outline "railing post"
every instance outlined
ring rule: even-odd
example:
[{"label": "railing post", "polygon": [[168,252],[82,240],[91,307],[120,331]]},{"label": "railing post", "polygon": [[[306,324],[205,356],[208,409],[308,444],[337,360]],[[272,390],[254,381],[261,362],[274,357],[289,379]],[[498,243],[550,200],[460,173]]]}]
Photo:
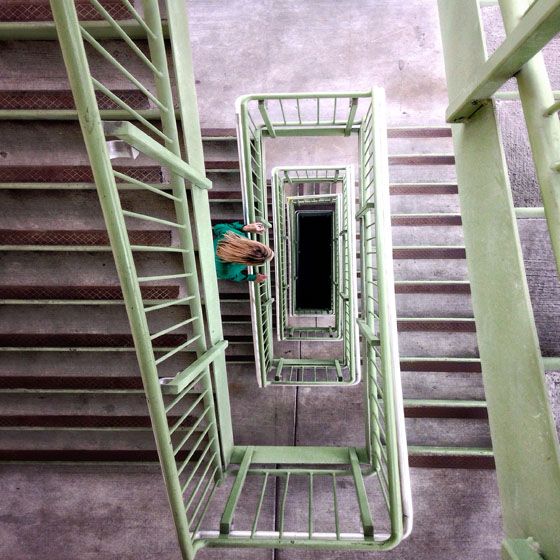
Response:
[{"label": "railing post", "polygon": [[[187,161],[198,172],[205,175],[205,168],[194,76],[189,29],[189,23],[184,0],[166,0],[170,38],[182,126]],[[205,298],[206,316],[210,345],[214,346],[223,340],[223,332],[216,271],[213,251],[199,251],[199,258],[201,277]],[[215,381],[214,386],[219,424],[220,438],[225,466],[229,463],[233,447],[233,435],[231,423],[231,411],[227,381],[225,353],[221,353],[214,361],[213,373]],[[208,194],[206,190],[196,188],[191,190],[191,195],[196,233],[199,247],[212,247],[213,243]]]},{"label": "railing post", "polygon": [[[560,158],[560,121],[556,114],[547,115],[547,111],[555,102],[543,55],[539,53],[532,58],[516,75],[520,98],[525,117],[530,144],[548,226],[557,269],[560,275],[560,170],[554,167]],[[514,30],[532,2],[528,0],[499,0],[505,28],[508,34]]]},{"label": "railing post", "polygon": [[[507,538],[535,538],[540,544],[544,557],[551,560],[560,558],[560,532],[557,527],[560,516],[560,454],[555,426],[551,413],[538,338],[527,282],[507,169],[493,103],[476,112],[465,124],[452,125],[462,219],[478,342],[505,531]],[[438,0],[449,95],[452,100],[462,91],[464,78],[485,62],[486,57],[480,13],[476,0],[453,2]]]}]

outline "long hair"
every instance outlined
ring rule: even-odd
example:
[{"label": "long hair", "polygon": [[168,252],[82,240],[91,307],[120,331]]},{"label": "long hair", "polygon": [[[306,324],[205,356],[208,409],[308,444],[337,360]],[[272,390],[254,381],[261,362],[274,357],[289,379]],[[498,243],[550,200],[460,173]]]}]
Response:
[{"label": "long hair", "polygon": [[250,266],[259,266],[271,260],[274,256],[274,252],[267,246],[259,242],[254,241],[232,232],[227,232],[219,243],[217,249],[217,254],[220,259],[225,262],[244,264]]}]

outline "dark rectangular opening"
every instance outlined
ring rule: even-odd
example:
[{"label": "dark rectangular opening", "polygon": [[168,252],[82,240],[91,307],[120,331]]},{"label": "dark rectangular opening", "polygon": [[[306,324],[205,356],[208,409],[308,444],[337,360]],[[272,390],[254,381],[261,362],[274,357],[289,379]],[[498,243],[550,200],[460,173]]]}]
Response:
[{"label": "dark rectangular opening", "polygon": [[296,291],[295,306],[297,311],[315,310],[329,312],[332,307],[333,237],[333,211],[296,211],[296,248],[297,252],[296,265]]}]

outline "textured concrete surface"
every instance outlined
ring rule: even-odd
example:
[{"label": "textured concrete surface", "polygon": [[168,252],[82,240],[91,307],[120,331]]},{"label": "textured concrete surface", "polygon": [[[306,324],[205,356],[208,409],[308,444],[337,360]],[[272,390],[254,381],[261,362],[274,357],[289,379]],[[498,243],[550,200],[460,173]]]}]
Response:
[{"label": "textured concrete surface", "polygon": [[394,0],[368,0],[360,2],[353,0],[311,0],[304,2],[287,2],[240,0],[222,2],[218,0],[193,0],[191,4],[191,23],[195,72],[197,77],[200,107],[203,123],[231,126],[234,122],[231,110],[236,97],[241,94],[258,92],[344,90],[348,91],[366,89],[374,85],[385,86],[389,102],[389,121],[393,123],[437,124],[443,121],[442,109],[447,102],[436,3],[430,0],[416,0],[404,3]]},{"label": "textured concrete surface", "polygon": [[[354,90],[380,85],[387,89],[391,125],[442,124],[447,100],[435,1],[431,0],[343,0],[275,1],[233,0],[192,0],[190,4],[194,58],[203,126],[234,126],[233,102],[238,95],[255,91]],[[179,559],[174,533],[158,467],[116,467],[5,465],[0,467],[0,559],[31,560],[48,557],[58,560]],[[451,557],[461,560],[497,560],[501,533],[495,472],[412,469],[417,524],[410,540],[384,558],[427,560]],[[251,368],[237,366],[229,370],[233,420],[237,443],[343,443],[362,443],[361,394],[349,389],[342,398],[291,389],[257,390]],[[87,164],[77,127],[71,124],[1,124],[2,164]],[[76,282],[115,283],[110,254],[65,255],[53,270],[53,255],[36,253],[2,254],[1,278],[14,283],[36,281],[58,284],[62,276],[73,275]],[[521,225],[530,286],[544,351],[558,356],[558,282],[551,273],[541,221],[530,220]],[[38,89],[67,88],[65,74],[56,45],[47,43],[8,43],[0,68],[4,89],[21,88],[21,68],[26,67]],[[90,195],[60,193],[48,199],[26,197],[27,223],[17,221],[7,196],[1,199],[6,227],[50,227],[57,222],[69,227],[99,227],[99,213],[83,211],[92,204]],[[29,355],[22,361],[10,354],[1,367],[10,373],[53,372],[62,375],[118,375],[136,373],[132,356],[83,354],[60,360],[60,353]],[[16,395],[2,398],[0,405],[6,412],[136,412],[142,409],[140,400],[114,396],[101,401],[84,397],[77,403],[61,397],[44,400]],[[404,375],[405,397],[483,398],[480,375],[407,371]],[[504,136],[516,203],[523,206],[539,204],[518,110],[503,116]],[[440,422],[424,419],[408,419],[410,443],[437,442],[452,445],[459,439],[472,445],[489,445],[486,423],[451,419]],[[401,336],[403,355],[476,356],[476,341],[471,333],[406,333]],[[466,279],[465,260],[396,260],[397,279]],[[364,558],[364,554],[288,551],[204,551],[200,559],[286,560]],[[318,141],[317,147],[292,143],[271,154],[270,164],[298,157],[297,163],[326,155],[337,163],[355,150],[355,146]],[[437,300],[425,295],[399,298],[399,311],[429,315],[437,311],[469,316],[469,297],[446,296]],[[456,211],[456,195],[425,197],[393,197],[393,212]],[[461,244],[460,228],[448,228],[444,236],[438,228],[395,228],[396,242]],[[454,181],[453,166],[398,166],[391,168],[392,181]],[[60,444],[88,447],[126,444],[154,448],[148,432],[119,440],[119,435],[101,436],[77,432]],[[391,141],[392,153],[449,152],[447,141]],[[110,326],[100,324],[95,308],[88,317],[88,328],[103,326],[109,331],[122,325],[122,311],[112,310]],[[212,174],[211,178],[221,190],[239,190],[238,174]],[[35,309],[34,326],[62,324],[55,311]],[[29,325],[32,319],[25,311],[6,309],[3,324]],[[206,155],[211,159],[236,159],[230,145],[216,145]],[[548,374],[551,399],[560,404],[560,374]],[[30,435],[26,446],[52,445],[52,433]],[[147,274],[160,270],[161,263],[146,258],[141,271]],[[82,333],[78,310],[65,317],[73,329]],[[15,430],[5,433],[4,443],[11,447],[22,438]],[[222,216],[234,217],[236,208],[224,208]],[[220,288],[237,294],[239,287],[221,284]],[[112,52],[118,52],[118,43],[110,44]],[[120,80],[108,84],[125,87]]]},{"label": "textured concrete surface", "polygon": [[[42,558],[61,560],[176,560],[180,559],[160,473],[157,467],[141,466],[117,466],[1,465],[0,470],[3,498],[0,502],[0,559],[27,560]],[[412,537],[393,552],[366,556],[406,560],[437,560],[452,556],[460,560],[495,560],[499,559],[498,546],[501,536],[499,508],[493,471],[425,469],[412,469],[412,476],[416,515],[416,527]],[[203,550],[197,558],[208,560],[228,558],[235,560],[357,559],[367,557],[362,553],[348,553],[252,550],[221,549],[217,550]],[[318,523],[329,514],[320,492],[316,503]],[[263,509],[263,524],[271,520],[266,503]],[[355,497],[341,493],[341,505]],[[303,515],[305,508],[294,508],[290,515]],[[287,526],[296,519],[286,519]]]}]

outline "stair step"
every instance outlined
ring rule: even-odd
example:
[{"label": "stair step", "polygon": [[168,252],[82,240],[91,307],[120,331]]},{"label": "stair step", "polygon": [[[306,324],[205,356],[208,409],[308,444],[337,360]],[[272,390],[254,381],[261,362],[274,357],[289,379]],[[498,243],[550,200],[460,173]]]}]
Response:
[{"label": "stair step", "polygon": [[461,246],[394,246],[393,251],[393,259],[466,259],[465,247]]},{"label": "stair step", "polygon": [[[0,430],[8,428],[35,428],[47,431],[52,428],[69,429],[99,429],[110,428],[129,429],[140,428],[151,429],[151,424],[141,384],[140,388],[133,391],[121,390],[117,396],[104,387],[99,390],[91,390],[74,394],[68,390],[56,392],[52,390],[35,392],[27,390],[25,394],[15,391],[8,395],[18,401],[14,404],[16,411],[5,411],[0,418]],[[405,417],[417,419],[487,419],[487,408],[476,404],[462,404],[447,403],[410,405],[405,401]],[[97,408],[114,409],[112,413],[87,409],[83,404],[87,397],[99,404]],[[129,401],[133,396],[137,402],[132,410],[125,409],[126,403],[121,402],[124,395]],[[175,417],[169,417],[171,424],[180,419],[180,414]],[[0,395],[1,402],[6,402],[5,392]],[[185,427],[189,426],[189,418],[186,418]],[[82,406],[76,407],[75,402],[79,402]]]},{"label": "stair step", "polygon": [[[21,462],[60,462],[99,463],[143,463],[158,462],[157,452],[146,450],[107,450],[39,449],[35,450],[31,449],[22,450],[15,448],[13,449],[0,450],[0,461]],[[447,451],[451,448],[442,448],[442,454],[438,455],[431,446],[425,452],[421,446],[409,447],[409,462],[412,467],[423,468],[495,469],[494,461],[491,450],[482,449],[478,452],[471,451],[467,448],[456,448],[453,455]]]},{"label": "stair step", "polygon": [[[25,110],[29,111],[29,117],[36,116],[39,110],[58,110],[75,107],[71,90],[0,90],[0,111],[4,112],[5,116],[9,118],[11,111],[17,111],[16,115],[25,114]],[[134,109],[149,109],[149,102],[147,97],[137,89],[123,89],[113,88],[112,91],[121,99]],[[119,109],[118,105],[100,91],[95,91],[100,110],[114,110]],[[0,4],[0,21],[2,21],[2,8]]]},{"label": "stair step", "polygon": [[429,358],[423,357],[415,357],[401,356],[400,361],[400,366],[402,371],[430,372],[453,372],[482,373],[480,359],[469,357],[458,358],[442,357],[433,357]]},{"label": "stair step", "polygon": [[[124,304],[121,287],[117,286],[88,285],[66,286],[24,285],[18,284],[16,285],[0,285],[0,299],[12,299],[24,301],[29,300],[43,300],[47,303],[66,304],[84,301],[93,301],[100,305],[107,303],[112,304],[116,302]],[[172,300],[179,297],[179,287],[171,285],[164,286],[141,286],[140,290],[145,300]]]},{"label": "stair step", "polygon": [[[39,166],[21,165],[0,165],[0,183],[88,183],[93,185],[93,177],[91,167],[86,165],[65,165],[47,166],[43,165]],[[150,184],[162,184],[161,166],[149,166],[119,166],[115,165],[113,169],[140,181]],[[5,184],[3,188],[7,188]]]},{"label": "stair step", "polygon": [[457,184],[449,183],[437,183],[433,182],[419,183],[408,182],[404,183],[390,183],[390,191],[392,195],[417,195],[440,194],[458,194],[458,188]]},{"label": "stair step", "polygon": [[[393,251],[393,255],[394,259],[406,260],[429,259],[466,259],[465,248],[461,246],[437,246],[433,245],[419,246],[395,245]],[[60,252],[71,251],[103,251],[108,252],[111,250],[109,245],[102,245],[66,244],[64,245],[36,244],[34,245],[6,245],[2,246],[1,250],[8,251],[56,251]],[[28,235],[26,231],[22,231],[22,235]],[[141,229],[139,235],[145,233]],[[47,238],[48,231],[45,235]]]},{"label": "stair step", "polygon": [[[59,285],[55,286],[41,285],[0,285],[0,299],[8,299],[19,300],[24,304],[28,299],[30,304],[38,305],[43,304],[64,305],[85,303],[98,305],[113,304],[117,302],[124,305],[121,288],[117,285],[109,286],[78,285],[72,286]],[[397,294],[431,293],[470,294],[470,283],[466,281],[419,281],[395,281],[395,290]],[[168,300],[177,299],[179,295],[179,286],[166,285],[162,286],[141,286],[142,296],[147,300]],[[249,302],[249,297],[246,289],[241,292],[220,292],[221,302],[230,301]]]},{"label": "stair step", "polygon": [[101,377],[89,376],[85,377],[79,376],[67,376],[61,377],[60,375],[50,376],[6,376],[0,375],[0,390],[4,390],[49,391],[78,391],[81,395],[86,391],[93,391],[97,392],[118,390],[121,391],[126,390],[128,391],[135,390],[144,395],[142,382],[139,375],[132,377]]},{"label": "stair step", "polygon": [[389,165],[425,166],[442,165],[455,165],[455,158],[454,154],[389,154]]},{"label": "stair step", "polygon": [[[49,3],[47,3],[35,0],[30,2],[7,2],[0,6],[0,21],[5,22],[25,22],[29,21],[38,22],[42,21],[47,22],[52,22],[53,18],[51,9]],[[114,19],[121,20],[126,20],[130,18],[130,13],[124,5],[119,0],[103,0],[102,4],[105,9]],[[91,4],[77,2],[76,7],[77,14],[80,19],[95,21],[102,20],[102,16],[95,9]]]},{"label": "stair step", "polygon": [[420,446],[409,446],[409,463],[411,467],[422,468],[439,468],[446,469],[450,468],[477,469],[495,469],[495,464],[491,448],[444,447]]},{"label": "stair step", "polygon": [[412,280],[408,281],[402,280],[395,282],[395,291],[397,294],[416,293],[440,293],[463,294],[470,294],[470,281],[432,281]]},{"label": "stair step", "polygon": [[392,225],[395,226],[462,226],[461,215],[457,213],[426,213],[424,214],[392,214]]},{"label": "stair step", "polygon": [[486,401],[464,400],[413,399],[412,399],[404,399],[405,416],[411,418],[439,418],[488,419]]},{"label": "stair step", "polygon": [[[109,238],[106,230],[42,230],[20,229],[0,229],[0,245],[5,246],[13,245],[34,246],[72,246],[76,245],[91,246],[109,245]],[[172,235],[171,230],[143,229],[139,230],[128,229],[129,239],[132,245],[163,247],[171,247]]]},{"label": "stair step", "polygon": [[388,138],[437,138],[446,137],[451,138],[452,134],[451,127],[447,125],[448,126],[410,126],[388,127],[387,132]]},{"label": "stair step", "polygon": [[405,318],[397,318],[399,332],[414,331],[426,331],[449,332],[476,332],[475,322],[474,318],[422,318],[409,317]]},{"label": "stair step", "polygon": [[[96,190],[95,183],[86,181],[72,181],[72,180],[56,182],[42,181],[6,181],[2,180],[0,183],[0,189],[29,190]],[[390,185],[390,191],[391,195],[407,195],[458,194],[457,185],[444,183],[395,183]],[[235,190],[223,191],[217,191],[214,186],[209,192],[209,198],[215,197],[234,202],[242,201],[239,181],[235,180]],[[141,188],[129,185],[120,184],[118,190],[141,190]],[[153,183],[153,186],[160,186],[165,189],[158,177],[158,181]],[[34,169],[27,167],[21,171],[21,174],[27,173],[26,169]],[[68,169],[65,175],[70,175],[72,170]],[[16,175],[16,171],[12,171],[9,176]],[[214,170],[209,170],[209,174],[216,173]],[[268,205],[271,206],[270,200]]]}]

